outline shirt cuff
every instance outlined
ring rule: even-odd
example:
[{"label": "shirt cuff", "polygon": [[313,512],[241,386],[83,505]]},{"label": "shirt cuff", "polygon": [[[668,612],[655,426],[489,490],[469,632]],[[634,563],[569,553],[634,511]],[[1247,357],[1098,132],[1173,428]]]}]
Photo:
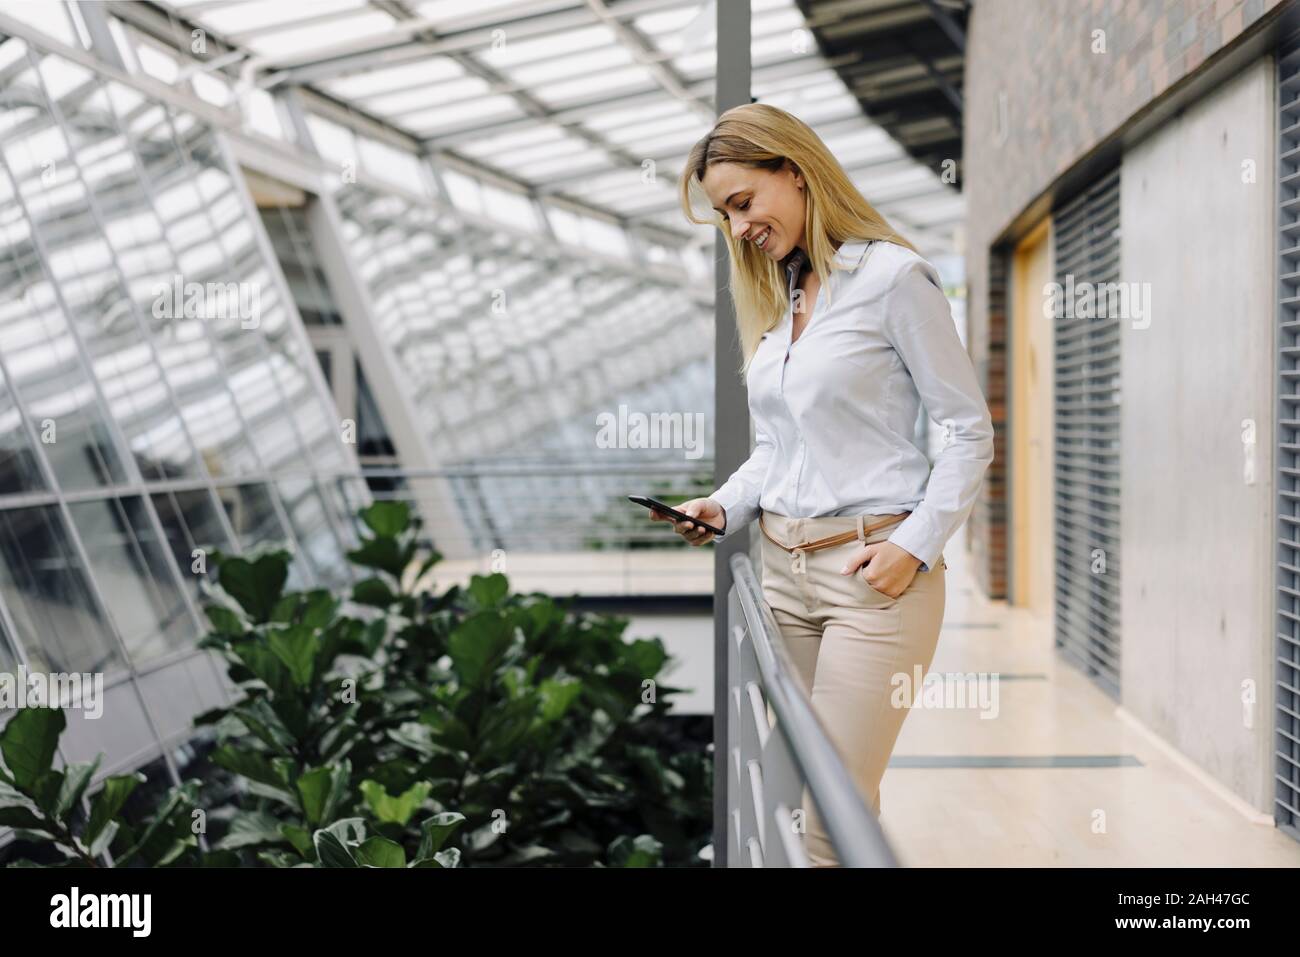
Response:
[{"label": "shirt cuff", "polygon": [[725,511],[725,522],[723,529],[725,534],[733,534],[747,525],[757,517],[758,509],[743,501],[743,492],[727,483],[707,497],[719,504]]},{"label": "shirt cuff", "polygon": [[929,572],[941,553],[944,543],[942,531],[931,527],[926,515],[919,511],[913,511],[886,540],[904,549],[922,562],[918,571]]}]

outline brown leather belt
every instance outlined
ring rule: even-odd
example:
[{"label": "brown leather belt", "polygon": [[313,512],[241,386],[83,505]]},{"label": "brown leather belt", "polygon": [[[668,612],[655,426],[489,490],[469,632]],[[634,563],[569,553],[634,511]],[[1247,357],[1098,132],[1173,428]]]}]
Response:
[{"label": "brown leather belt", "polygon": [[[781,542],[771,535],[763,524],[763,516],[760,511],[759,524],[765,536],[775,544],[790,553],[801,552],[810,552],[839,545],[859,539],[859,533],[856,529],[812,541],[789,546]],[[872,532],[902,522],[911,512],[902,513],[863,527],[863,537],[869,536]]]}]

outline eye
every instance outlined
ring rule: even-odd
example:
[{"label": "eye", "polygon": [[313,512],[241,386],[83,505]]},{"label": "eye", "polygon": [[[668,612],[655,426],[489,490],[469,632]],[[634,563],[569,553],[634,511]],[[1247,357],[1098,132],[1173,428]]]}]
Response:
[{"label": "eye", "polygon": [[742,211],[746,210],[750,204],[750,200],[746,200],[743,204],[738,205],[737,208]]}]

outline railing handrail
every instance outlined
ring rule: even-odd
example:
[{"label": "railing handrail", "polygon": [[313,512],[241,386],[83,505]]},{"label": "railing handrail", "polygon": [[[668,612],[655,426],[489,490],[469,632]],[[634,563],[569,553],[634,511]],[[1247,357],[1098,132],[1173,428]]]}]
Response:
[{"label": "railing handrail", "polygon": [[812,794],[842,867],[895,867],[899,864],[874,814],[868,808],[799,684],[774,618],[763,596],[749,556],[740,552],[730,557],[731,576],[753,645],[762,678],[764,694],[776,714],[778,731],[786,738],[793,757]]},{"label": "railing handrail", "polygon": [[366,465],[357,469],[339,468],[316,473],[332,478],[395,477],[399,478],[514,477],[525,478],[549,475],[679,475],[686,479],[697,473],[710,474],[712,467],[712,458],[691,460],[669,459],[596,463],[589,461],[489,462],[429,467],[385,466]]}]

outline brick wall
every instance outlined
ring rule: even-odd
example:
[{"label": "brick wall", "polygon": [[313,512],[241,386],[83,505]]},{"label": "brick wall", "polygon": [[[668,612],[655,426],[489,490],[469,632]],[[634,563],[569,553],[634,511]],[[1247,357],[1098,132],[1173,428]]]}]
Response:
[{"label": "brick wall", "polygon": [[[964,98],[963,176],[967,204],[966,241],[969,347],[985,387],[997,434],[995,459],[971,519],[968,538],[978,576],[992,597],[1006,597],[1005,408],[1005,264],[992,254],[991,244],[1049,185],[1153,100],[1170,91],[1232,45],[1300,5],[1300,0],[975,0],[968,25]],[[1105,52],[1093,52],[1102,30]]]}]

